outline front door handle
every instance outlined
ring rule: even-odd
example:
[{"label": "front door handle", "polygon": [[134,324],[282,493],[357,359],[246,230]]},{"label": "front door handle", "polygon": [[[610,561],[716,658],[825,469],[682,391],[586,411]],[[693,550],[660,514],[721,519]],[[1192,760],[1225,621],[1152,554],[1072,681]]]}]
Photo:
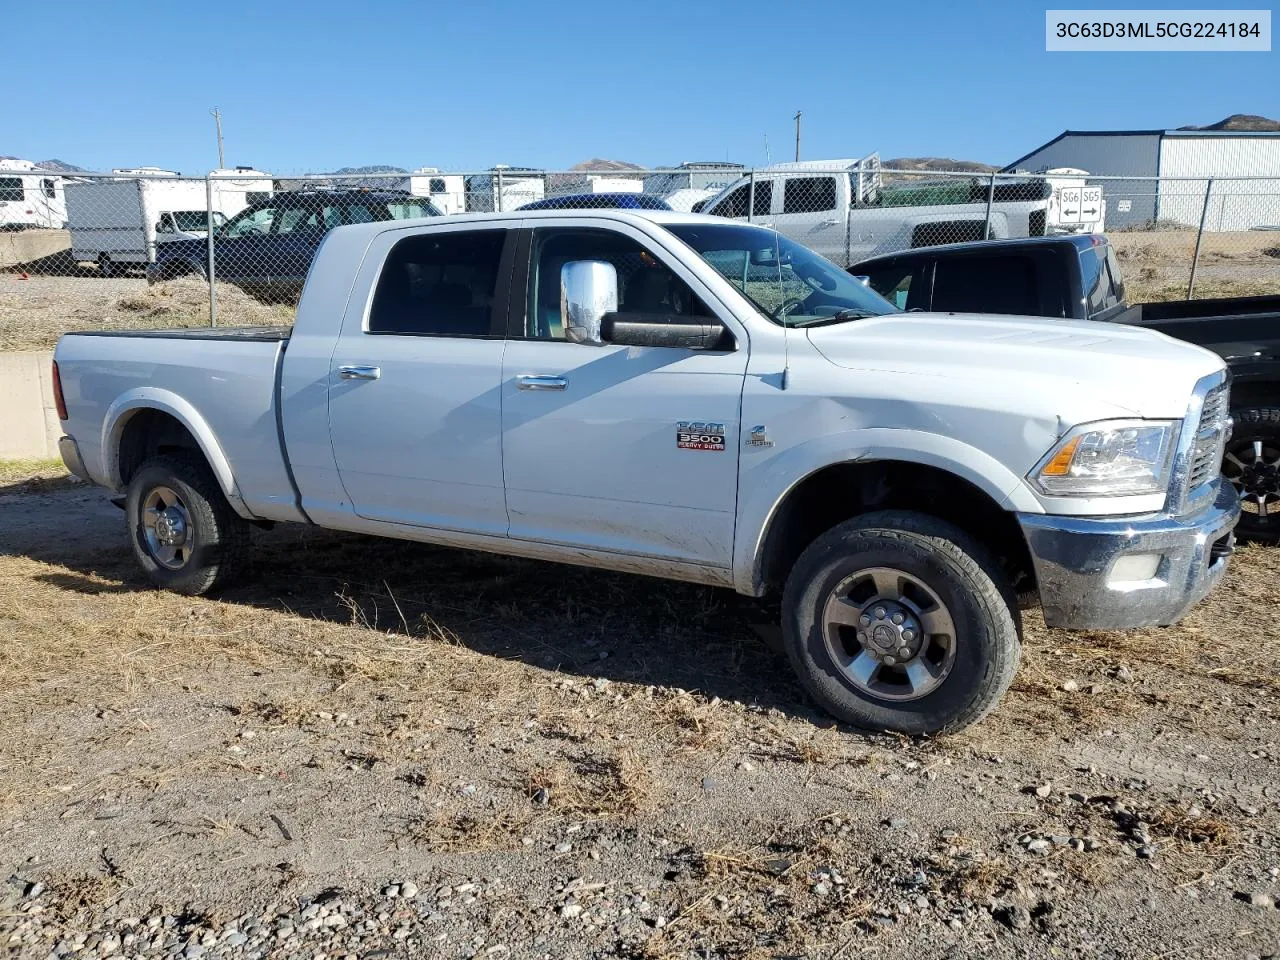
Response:
[{"label": "front door handle", "polygon": [[559,376],[539,375],[518,375],[516,379],[518,389],[522,390],[545,391],[564,391],[567,387],[567,379]]},{"label": "front door handle", "polygon": [[821,221],[818,226],[826,227],[835,226],[840,223],[839,219],[831,218]]},{"label": "front door handle", "polygon": [[370,366],[351,365],[339,367],[339,375],[342,380],[376,380],[380,378],[380,368],[376,366]]}]

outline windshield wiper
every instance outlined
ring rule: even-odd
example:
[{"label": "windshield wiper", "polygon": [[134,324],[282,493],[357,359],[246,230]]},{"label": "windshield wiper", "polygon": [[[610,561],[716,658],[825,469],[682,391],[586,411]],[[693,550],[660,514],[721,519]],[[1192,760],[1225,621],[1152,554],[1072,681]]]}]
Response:
[{"label": "windshield wiper", "polygon": [[794,324],[793,328],[808,328],[822,326],[847,321],[879,316],[880,314],[869,311],[850,309],[844,309],[832,315]]}]

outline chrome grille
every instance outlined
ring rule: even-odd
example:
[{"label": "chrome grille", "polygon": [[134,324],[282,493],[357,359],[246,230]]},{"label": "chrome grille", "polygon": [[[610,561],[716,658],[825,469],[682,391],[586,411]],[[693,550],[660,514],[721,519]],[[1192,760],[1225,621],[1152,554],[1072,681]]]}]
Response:
[{"label": "chrome grille", "polygon": [[1209,391],[1205,397],[1197,430],[1190,453],[1187,477],[1187,491],[1190,496],[1215,478],[1220,473],[1223,450],[1227,437],[1229,402],[1229,387],[1226,382]]}]

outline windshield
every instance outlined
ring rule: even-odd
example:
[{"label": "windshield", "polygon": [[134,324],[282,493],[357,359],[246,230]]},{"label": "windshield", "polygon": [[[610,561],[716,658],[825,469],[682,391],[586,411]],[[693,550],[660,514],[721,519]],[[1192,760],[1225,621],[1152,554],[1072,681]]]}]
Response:
[{"label": "windshield", "polygon": [[[171,215],[177,230],[182,232],[203,231],[207,230],[209,214],[204,211],[195,210],[191,211],[175,211]],[[221,211],[213,211],[212,217],[215,230],[227,221],[225,216]]]},{"label": "windshield", "polygon": [[729,224],[673,224],[667,228],[696,251],[727,280],[740,290],[760,311],[775,322],[792,327],[811,326],[899,312],[896,307],[825,258],[771,230],[749,225]]}]

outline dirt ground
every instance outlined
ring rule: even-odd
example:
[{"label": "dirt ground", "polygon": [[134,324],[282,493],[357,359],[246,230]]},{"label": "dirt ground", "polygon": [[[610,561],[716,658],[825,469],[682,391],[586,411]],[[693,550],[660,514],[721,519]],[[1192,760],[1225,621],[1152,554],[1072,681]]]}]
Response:
[{"label": "dirt ground", "polygon": [[10,956],[724,958],[975,957],[1202,958],[1262,956],[1280,952],[1279,707],[1275,661],[1280,629],[1280,550],[1241,550],[1223,587],[1177,628],[1123,634],[1050,631],[1028,612],[1023,664],[1014,691],[986,722],[959,735],[920,741],[843,730],[815,711],[752,628],[755,606],[724,591],[511,559],[283,527],[261,535],[251,581],[216,599],[186,599],[149,589],[131,563],[120,512],[101,493],[33,464],[0,480],[0,879],[0,952]]},{"label": "dirt ground", "polygon": [[[108,279],[101,276],[95,267],[72,264],[60,253],[27,263],[14,263],[15,253],[4,246],[37,233],[60,234],[57,230],[0,236],[0,351],[51,348],[61,334],[70,330],[181,327],[205,326],[209,321],[208,289],[200,280],[184,279],[149,287],[141,275]],[[1280,293],[1280,231],[1205,234],[1195,293],[1200,297]],[[1115,232],[1110,235],[1126,275],[1130,302],[1185,298],[1195,237],[1193,230],[1175,231]],[[294,318],[291,305],[261,303],[230,284],[218,283],[218,323],[223,326],[289,325]]]}]

